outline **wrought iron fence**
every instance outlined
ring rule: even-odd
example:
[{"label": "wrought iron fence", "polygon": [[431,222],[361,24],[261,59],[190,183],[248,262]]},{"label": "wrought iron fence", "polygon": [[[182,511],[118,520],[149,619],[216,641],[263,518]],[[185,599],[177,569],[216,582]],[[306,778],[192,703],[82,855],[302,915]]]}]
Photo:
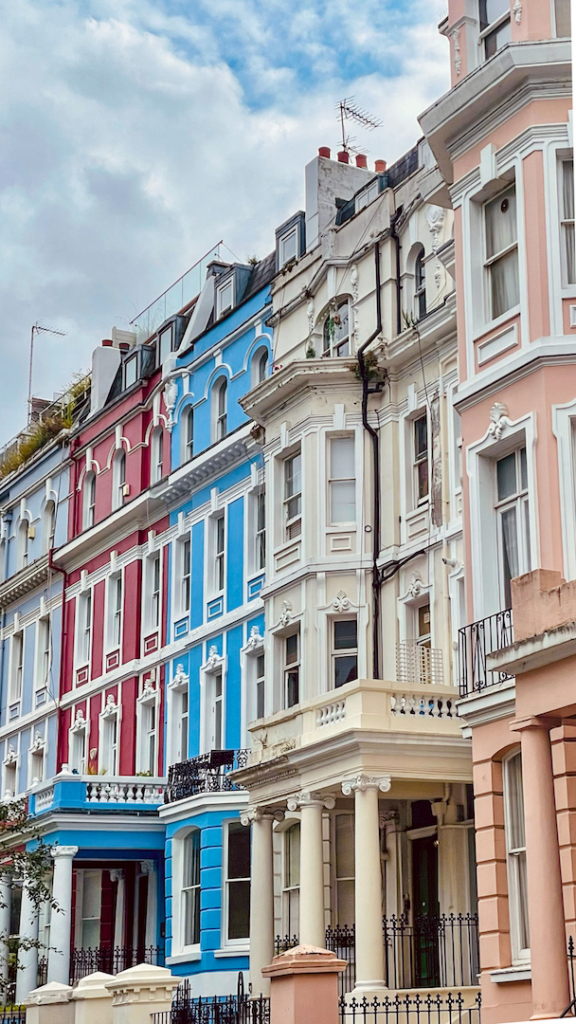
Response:
[{"label": "wrought iron fence", "polygon": [[0,1008],[0,1024],[26,1024],[26,1009],[22,1006],[11,1006],[13,1007]]},{"label": "wrought iron fence", "polygon": [[487,668],[487,656],[513,644],[513,628],[512,609],[510,608],[470,624],[459,630],[458,643],[459,665],[459,690],[462,697],[503,682],[512,677],[505,672],[494,671]]},{"label": "wrought iron fence", "polygon": [[37,973],[37,987],[41,987],[43,985],[47,983],[47,979],[48,961],[47,957],[43,956],[38,958]]},{"label": "wrought iron fence", "polygon": [[341,1024],[401,1024],[458,1024],[481,1024],[481,998],[479,993],[469,1000],[460,993],[453,995],[449,993],[445,996],[429,994],[425,996],[418,995],[401,997],[400,996],[357,1000],[341,996],[339,1002]]},{"label": "wrought iron fence", "polygon": [[575,966],[576,954],[575,945],[573,936],[569,936],[567,946],[568,966],[571,1002],[564,1012],[560,1016],[565,1017],[574,1012],[576,1005],[576,982],[575,978],[576,964]]},{"label": "wrought iron fence", "polygon": [[296,947],[299,943],[299,937],[286,935],[282,936],[276,935],[274,945],[275,955],[279,955],[289,949]]},{"label": "wrought iron fence", "polygon": [[325,947],[335,953],[339,959],[346,960],[347,966],[345,970],[339,974],[339,994],[343,995],[354,988],[356,979],[355,936],[355,925],[349,926],[326,928],[325,939]]},{"label": "wrought iron fence", "polygon": [[262,996],[255,998],[244,992],[242,977],[240,973],[237,993],[234,995],[193,998],[190,980],[186,980],[179,985],[174,994],[171,1010],[152,1015],[152,1024],[270,1024],[270,999]]},{"label": "wrought iron fence", "polygon": [[170,803],[200,793],[234,790],[242,788],[233,783],[228,774],[231,770],[246,767],[249,751],[244,749],[239,750],[213,750],[207,753],[170,766],[168,770],[168,780],[164,795],[164,803]]},{"label": "wrought iron fence", "polygon": [[89,974],[99,971],[115,975],[124,970],[142,963],[164,966],[164,950],[162,946],[152,947],[130,947],[113,947],[78,949],[72,950],[70,969],[70,985],[74,984]]},{"label": "wrought iron fence", "polygon": [[386,976],[388,987],[392,989],[438,987],[452,987],[476,985],[479,969],[478,915],[464,914],[450,914],[437,916],[417,915],[411,921],[406,915],[383,917],[383,927]]}]

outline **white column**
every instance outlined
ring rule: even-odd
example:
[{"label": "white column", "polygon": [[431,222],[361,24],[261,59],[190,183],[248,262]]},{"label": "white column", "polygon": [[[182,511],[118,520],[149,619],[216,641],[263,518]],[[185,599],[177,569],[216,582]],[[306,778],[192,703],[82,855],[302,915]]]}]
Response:
[{"label": "white column", "polygon": [[323,858],[322,814],[324,808],[330,809],[334,808],[335,800],[331,797],[324,798],[316,793],[302,792],[296,797],[288,800],[288,809],[294,811],[299,808],[301,813],[300,840],[300,943],[325,948],[324,887]]},{"label": "white column", "polygon": [[[8,936],[10,932],[11,900],[12,894],[8,876],[2,875],[0,878],[0,936]],[[7,942],[0,938],[0,975],[5,983],[8,975],[8,946]],[[7,994],[5,988],[2,988],[2,993],[0,996],[0,1002],[5,1003]]]},{"label": "white column", "polygon": [[148,876],[146,919],[145,938],[145,947],[154,947],[157,945],[156,934],[156,914],[157,892],[157,881],[156,866],[154,860],[143,860],[140,865],[142,873]]},{"label": "white column", "polygon": [[254,995],[269,995],[270,987],[270,980],[262,976],[261,969],[271,963],[274,955],[274,895],[273,872],[273,820],[281,820],[284,813],[265,808],[250,809],[241,815],[242,825],[251,826],[251,877],[250,900],[250,981]]},{"label": "white column", "polygon": [[124,947],[125,939],[125,875],[123,869],[112,869],[110,872],[110,880],[117,883],[115,912],[113,944],[115,948],[120,948]]},{"label": "white column", "polygon": [[366,994],[386,987],[384,979],[384,952],[382,928],[382,886],[378,794],[389,790],[391,785],[390,777],[372,778],[362,775],[353,780],[342,782],[343,795],[349,796],[354,792],[355,800],[355,912],[356,992]]},{"label": "white column", "polygon": [[[36,946],[26,950],[20,949],[18,956],[19,968],[17,973],[16,1000],[17,1004],[21,1004],[31,991],[37,987],[38,950]],[[27,886],[23,884],[19,934],[20,938],[37,942],[39,931],[39,913],[30,896]]]},{"label": "white column", "polygon": [[75,846],[54,846],[51,852],[54,862],[53,887],[53,897],[60,910],[52,912],[50,934],[50,948],[48,956],[48,982],[55,981],[65,985],[69,984],[72,904],[72,861],[79,848]]}]

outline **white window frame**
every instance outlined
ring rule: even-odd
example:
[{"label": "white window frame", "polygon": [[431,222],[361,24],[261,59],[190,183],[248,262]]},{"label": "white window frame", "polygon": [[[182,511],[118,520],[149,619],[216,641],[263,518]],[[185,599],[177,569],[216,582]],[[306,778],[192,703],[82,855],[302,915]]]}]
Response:
[{"label": "white window frame", "polygon": [[[282,655],[282,673],[283,677],[282,686],[282,705],[285,710],[298,706],[302,701],[302,651],[301,647],[302,639],[299,623],[297,628],[292,629],[282,637],[283,650]],[[289,677],[295,671],[297,671],[298,677],[298,700],[290,704],[288,691]],[[297,637],[297,652],[296,660],[292,662],[288,662],[288,657],[287,642],[293,635]]]},{"label": "white window frame", "polygon": [[[431,478],[432,474],[431,455],[431,421],[427,407],[418,409],[408,421],[410,436],[411,482],[411,511],[429,505],[430,500]],[[425,419],[426,423],[426,435],[427,445],[425,454],[418,456],[416,448],[416,424]],[[427,467],[427,492],[420,497],[419,490],[419,467],[424,463]]]},{"label": "white window frame", "polygon": [[[516,522],[516,535],[518,550],[518,575],[522,575],[531,570],[531,556],[530,541],[532,529],[531,524],[531,516],[532,512],[528,482],[523,486],[521,478],[521,451],[525,449],[525,445],[520,445],[496,459],[494,466],[496,497],[494,505],[497,519],[500,589],[502,608],[511,606],[506,597],[503,572],[504,566],[503,515],[514,510]],[[512,455],[515,457],[515,467],[516,479],[520,479],[520,488],[508,497],[499,499],[497,491],[497,466],[501,460]],[[527,471],[527,451],[526,453],[526,473]]]},{"label": "white window frame", "polygon": [[[293,885],[288,885],[288,848],[290,832],[297,827],[300,833],[299,851],[301,855],[301,824],[299,820],[290,820],[282,831],[282,918],[283,932],[291,938],[299,933],[300,915],[301,864],[301,856],[298,861],[298,883]],[[292,921],[291,906],[293,893],[298,893],[298,901],[297,922]]]},{"label": "white window frame", "polygon": [[[141,773],[150,771],[152,777],[156,777],[158,773],[158,761],[159,697],[157,689],[147,680],[137,701],[137,731],[138,735],[137,750],[137,771]],[[152,748],[149,744],[152,740]],[[149,763],[152,759],[152,767]]]},{"label": "white window frame", "polygon": [[118,448],[114,455],[112,468],[113,474],[113,484],[112,509],[116,510],[122,507],[125,499],[124,490],[126,482],[126,451],[122,448]]},{"label": "white window frame", "polygon": [[[519,193],[514,180],[500,192],[486,200],[482,206],[482,235],[484,278],[484,318],[486,327],[499,322],[503,319],[512,317],[520,308],[521,299],[520,236],[520,220],[521,210],[519,200]],[[515,241],[496,253],[489,257],[487,253],[487,208],[491,203],[504,202],[510,193],[514,193],[516,208],[516,236]],[[502,260],[514,252],[516,253],[518,268],[518,278],[519,300],[517,304],[512,306],[500,313],[494,314],[492,299],[492,269]]]},{"label": "white window frame", "polygon": [[[2,776],[2,793],[3,799],[17,796],[19,791],[18,783],[19,757],[17,751],[9,744],[8,754],[4,757]],[[14,737],[15,742],[19,745],[19,738]]]},{"label": "white window frame", "polygon": [[[486,54],[485,41],[491,34],[507,23],[511,23],[511,11],[509,7],[501,15],[483,29],[480,27],[479,42],[482,52],[482,60],[483,62],[492,58],[495,54],[488,56]],[[480,15],[480,4],[481,0],[478,0],[479,22],[479,26],[481,26]],[[494,52],[497,53],[501,47]]]},{"label": "white window frame", "polygon": [[[299,225],[295,225],[279,238],[279,265],[280,269],[292,260],[298,260],[298,239]],[[293,251],[287,251],[289,243],[293,243]]]},{"label": "white window frame", "polygon": [[194,456],[194,409],[193,405],[189,404],[185,408],[181,418],[182,428],[182,462],[189,462]]},{"label": "white window frame", "polygon": [[[173,324],[171,323],[160,332],[158,336],[158,365],[163,365],[164,363],[172,353],[173,339]],[[166,352],[166,344],[168,344],[168,348]],[[168,339],[167,343],[165,339]]]},{"label": "white window frame", "polygon": [[209,518],[209,542],[207,546],[208,566],[208,589],[209,599],[213,599],[223,594],[226,586],[227,556],[227,533],[226,510],[222,509],[216,514]]},{"label": "white window frame", "polygon": [[[297,540],[302,534],[303,473],[303,465],[302,452],[300,448],[291,454],[284,457],[282,461],[282,481],[284,540],[288,541]],[[290,484],[294,481],[295,473],[288,474],[288,467],[293,465],[295,459],[299,459],[300,489],[292,491]],[[291,516],[291,503],[298,502],[297,511]]]},{"label": "white window frame", "polygon": [[96,473],[93,470],[86,474],[83,491],[83,496],[84,528],[88,529],[94,526],[95,520]]},{"label": "white window frame", "polygon": [[349,926],[350,927],[354,925],[354,920],[350,921],[344,921],[339,919],[339,906],[338,889],[340,884],[346,882],[352,882],[355,887],[355,874],[351,876],[347,875],[338,876],[338,859],[337,840],[336,823],[338,817],[345,817],[352,820],[352,853],[354,857],[354,825],[353,821],[354,817],[353,813],[345,810],[335,810],[331,822],[331,826],[333,849],[333,873],[334,895],[333,916],[335,925],[339,927]]},{"label": "white window frame", "polygon": [[552,417],[553,431],[557,441],[558,454],[559,486],[564,578],[568,580],[576,579],[576,398],[570,402],[552,407]]},{"label": "white window frame", "polygon": [[164,433],[161,426],[158,426],[153,429],[151,439],[151,483],[156,484],[162,479],[163,475],[164,449]]},{"label": "white window frame", "polygon": [[[336,308],[331,308],[326,316],[322,330],[322,356],[336,358],[352,358],[352,344],[353,340],[352,319],[352,303],[349,297],[339,299]],[[340,311],[345,305],[347,309],[348,331],[345,336],[336,341],[335,334],[331,337],[329,333],[328,324],[337,317],[341,323]],[[341,349],[348,347],[348,352],[342,352]]]},{"label": "white window frame", "polygon": [[89,723],[85,718],[83,712],[77,711],[76,716],[70,729],[68,738],[69,766],[72,769],[76,769],[79,775],[85,775],[88,767],[89,751],[88,747],[89,737]]},{"label": "white window frame", "polygon": [[168,753],[167,758],[169,764],[178,763],[189,759],[190,754],[190,738],[189,733],[190,711],[190,685],[189,676],[183,672],[183,665],[178,665],[177,670],[167,688],[168,716],[168,728],[167,733]]},{"label": "white window frame", "polygon": [[251,360],[251,383],[253,388],[268,378],[268,369],[270,358],[270,354],[267,346],[260,346],[254,353]]},{"label": "white window frame", "polygon": [[89,588],[79,594],[77,598],[76,615],[76,666],[79,667],[91,664],[92,642],[92,627],[93,623],[92,618],[93,604],[92,589]]},{"label": "white window frame", "polygon": [[106,632],[107,636],[106,649],[108,653],[112,651],[121,650],[122,646],[123,613],[124,591],[124,582],[121,570],[110,575],[108,580],[106,600],[107,610],[106,618],[107,624]]},{"label": "white window frame", "polygon": [[[248,496],[248,514],[247,518],[248,536],[248,572],[251,576],[265,572],[267,551],[266,544],[266,494],[265,485],[253,489]],[[260,516],[262,508],[264,514],[263,523]]]},{"label": "white window frame", "polygon": [[[509,911],[513,965],[519,965],[530,960],[530,947],[521,947],[520,937],[522,931],[520,921],[520,880],[519,858],[526,855],[526,846],[513,848],[510,843],[512,827],[511,818],[511,799],[510,795],[511,785],[510,775],[512,770],[511,763],[516,762],[516,758],[520,752],[518,748],[509,753],[502,761],[504,805],[504,814]],[[525,910],[527,927],[528,925],[528,906]]]},{"label": "white window frame", "polygon": [[[576,284],[576,252],[573,256],[573,272],[574,280],[569,281],[568,262],[566,253],[569,236],[571,232],[573,247],[575,239],[575,219],[567,217],[564,202],[564,177],[566,165],[571,164],[574,169],[574,160],[567,157],[558,156],[558,201],[561,260],[562,284],[562,289],[573,289]],[[572,187],[572,202],[574,205],[574,192]],[[574,185],[574,179],[571,184]]]},{"label": "white window frame", "polygon": [[25,631],[23,627],[16,628],[12,635],[11,646],[10,669],[10,695],[9,700],[10,704],[18,702],[22,699],[24,677],[25,661]]},{"label": "white window frame", "polygon": [[[358,618],[356,614],[351,614],[330,618],[330,689],[335,690],[340,689],[336,685],[336,663],[339,658],[355,656],[356,660],[356,681],[358,678],[359,662],[358,653]],[[354,621],[356,624],[356,646],[349,648],[336,648],[336,628],[337,624],[345,621]]]},{"label": "white window frame", "polygon": [[[259,626],[253,624],[245,645],[240,651],[241,663],[242,697],[241,720],[241,736],[244,737],[243,743],[249,744],[250,740],[247,731],[248,724],[266,715],[267,694],[266,689],[266,659],[264,639],[260,632]],[[259,716],[258,684],[262,679],[261,693],[263,714]],[[258,675],[259,658],[264,658],[264,676]]]},{"label": "white window frame", "polygon": [[[357,492],[356,467],[356,438],[354,433],[338,435],[328,435],[328,509],[329,513],[328,520],[329,525],[337,527],[355,525],[357,514],[356,502]],[[340,441],[349,441],[352,445],[352,462],[354,475],[350,477],[333,476],[333,446]],[[336,519],[334,515],[334,495],[335,485],[346,483],[350,485],[353,492],[354,516],[349,519]]]},{"label": "white window frame", "polygon": [[[229,313],[234,307],[234,276],[232,275],[225,283],[217,287],[217,319]],[[227,296],[229,292],[230,300],[228,303]]]},{"label": "white window frame", "polygon": [[[100,767],[105,770],[106,775],[114,777],[119,774],[120,731],[121,721],[121,710],[113,698],[108,697],[104,709],[100,715],[100,736],[99,757]],[[113,731],[115,725],[115,739]]]},{"label": "white window frame", "polygon": [[177,600],[175,601],[178,618],[189,614],[191,609],[192,552],[192,535],[189,531],[176,541],[176,572],[174,576],[174,584],[177,588]]},{"label": "white window frame", "polygon": [[[200,711],[200,739],[201,753],[207,753],[214,749],[224,749],[226,736],[226,705],[227,683],[227,664],[226,657],[218,654],[216,649],[213,645],[210,649],[207,661],[201,668],[200,675],[201,684]],[[220,747],[215,746],[218,738],[216,727],[217,714],[215,709],[220,703]],[[216,693],[218,676],[221,678],[221,694]]]},{"label": "white window frame", "polygon": [[35,737],[29,749],[28,777],[30,786],[39,784],[44,781],[46,759],[46,745],[45,738],[37,731]]},{"label": "white window frame", "polygon": [[[195,890],[199,908],[202,885],[201,857],[202,845],[202,835],[200,827],[194,826],[189,828],[183,833],[177,835],[173,841],[175,858],[175,869],[174,876],[178,883],[176,888],[179,898],[174,901],[175,921],[174,935],[176,940],[175,944],[177,953],[195,953],[200,951],[201,925],[200,913],[198,909],[198,941],[186,945],[185,938],[186,921],[185,908],[186,902],[185,893],[191,889]],[[198,832],[199,846],[198,862],[199,866],[199,881],[191,886],[184,886],[185,856],[185,843],[194,832]]]},{"label": "white window frame", "polygon": [[56,504],[53,498],[50,498],[45,502],[43,514],[43,548],[44,552],[48,552],[53,547],[56,524]]},{"label": "white window frame", "polygon": [[37,621],[36,651],[34,687],[35,692],[45,688],[49,688],[49,683],[50,671],[52,660],[52,633],[51,616],[48,614],[40,617]]},{"label": "white window frame", "polygon": [[160,630],[162,614],[162,549],[153,551],[145,560],[145,602],[144,607],[145,631],[146,636]]},{"label": "white window frame", "polygon": [[224,439],[228,433],[228,378],[224,376],[220,376],[214,385],[212,390],[213,416],[213,439],[214,443]]},{"label": "white window frame", "polygon": [[229,948],[240,949],[249,948],[249,927],[247,936],[234,939],[229,937],[229,911],[231,902],[229,893],[230,893],[230,883],[247,882],[250,887],[250,873],[247,877],[229,878],[229,843],[230,825],[239,826],[246,829],[249,835],[249,830],[247,826],[242,826],[238,819],[234,819],[222,823],[223,846],[222,851],[222,912],[221,931],[224,945]]},{"label": "white window frame", "polygon": [[30,522],[26,517],[20,523],[18,531],[18,569],[24,569],[29,563],[29,540]]},{"label": "white window frame", "polygon": [[425,251],[424,246],[421,246],[416,254],[414,262],[414,315],[417,321],[422,320],[426,315],[427,310],[426,299],[426,274]]}]

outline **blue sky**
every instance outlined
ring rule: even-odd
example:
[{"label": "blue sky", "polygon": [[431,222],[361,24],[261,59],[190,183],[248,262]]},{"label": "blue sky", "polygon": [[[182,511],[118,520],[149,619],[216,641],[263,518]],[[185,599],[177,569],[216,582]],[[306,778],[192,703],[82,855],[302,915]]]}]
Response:
[{"label": "blue sky", "polygon": [[23,0],[0,0],[0,89],[2,94],[0,164],[0,299],[2,314],[0,393],[0,444],[22,427],[26,413],[27,349],[31,324],[38,320],[66,331],[66,338],[39,340],[33,391],[49,396],[68,382],[74,371],[89,367],[91,350],[116,326],[123,326],[221,237],[241,259],[254,253],[261,257],[273,248],[274,228],[303,204],[304,166],[322,144],[338,148],[337,100],[349,94],[383,122],[372,134],[353,128],[357,143],[374,158],[395,159],[410,147],[419,135],[416,115],[448,87],[448,43],[437,34],[437,23],[446,11],[446,0]]}]

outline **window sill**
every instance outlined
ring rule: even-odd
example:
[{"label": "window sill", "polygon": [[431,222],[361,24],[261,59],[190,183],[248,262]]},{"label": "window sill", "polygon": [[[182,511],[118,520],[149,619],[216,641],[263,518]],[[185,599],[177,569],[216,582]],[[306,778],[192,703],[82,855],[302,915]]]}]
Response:
[{"label": "window sill", "polygon": [[490,972],[490,980],[497,984],[525,981],[531,981],[531,964],[527,961],[526,963],[497,970]]},{"label": "window sill", "polygon": [[176,954],[172,956],[166,957],[166,966],[192,962],[199,962],[202,957],[202,952],[196,948],[187,953]]},{"label": "window sill", "polygon": [[226,947],[221,949],[215,950],[213,954],[215,958],[229,958],[239,956],[244,956],[249,955],[250,949],[250,943],[236,947]]},{"label": "window sill", "polygon": [[485,337],[488,334],[498,329],[519,316],[521,312],[521,307],[519,305],[507,311],[495,319],[485,323],[475,330],[472,339],[474,343]]}]

